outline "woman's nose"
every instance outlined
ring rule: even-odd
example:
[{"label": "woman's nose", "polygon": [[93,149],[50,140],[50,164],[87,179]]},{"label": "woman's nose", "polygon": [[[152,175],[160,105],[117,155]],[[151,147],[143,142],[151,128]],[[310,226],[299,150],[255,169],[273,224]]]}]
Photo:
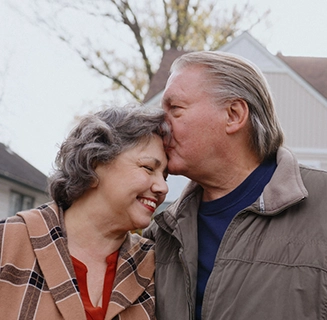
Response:
[{"label": "woman's nose", "polygon": [[160,175],[156,177],[154,182],[152,186],[152,191],[155,193],[159,193],[161,195],[166,195],[168,192],[168,186],[163,176]]}]

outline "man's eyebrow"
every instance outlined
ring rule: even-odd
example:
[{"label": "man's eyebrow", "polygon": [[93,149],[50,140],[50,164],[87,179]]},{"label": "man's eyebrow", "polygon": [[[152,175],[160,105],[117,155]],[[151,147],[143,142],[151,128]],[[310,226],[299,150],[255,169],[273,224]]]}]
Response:
[{"label": "man's eyebrow", "polygon": [[162,104],[172,105],[177,104],[182,104],[187,103],[188,99],[187,95],[182,94],[178,95],[174,93],[173,93],[168,96],[164,96],[162,99]]},{"label": "man's eyebrow", "polygon": [[162,102],[166,104],[171,104],[172,99],[169,95],[169,97],[163,97]]},{"label": "man's eyebrow", "polygon": [[170,92],[169,90],[169,92],[165,94],[162,98],[162,101],[166,103],[171,103],[175,100],[179,100],[181,99],[181,95],[178,95],[174,92]]}]

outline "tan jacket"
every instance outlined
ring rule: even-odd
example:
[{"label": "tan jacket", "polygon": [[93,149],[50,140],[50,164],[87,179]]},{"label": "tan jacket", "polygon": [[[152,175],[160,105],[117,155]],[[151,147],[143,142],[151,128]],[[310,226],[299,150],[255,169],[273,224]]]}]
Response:
[{"label": "tan jacket", "polygon": [[[207,283],[203,301],[202,320],[319,320],[327,319],[327,172],[299,166],[294,156],[286,148],[281,148],[277,155],[277,168],[272,178],[257,201],[237,214],[228,227],[223,238],[216,257],[214,267]],[[144,234],[156,241],[156,294],[157,316],[159,320],[174,319],[174,315],[178,315],[178,320],[194,319],[195,307],[197,266],[197,214],[202,192],[201,186],[190,183],[179,200],[164,212],[156,217],[156,221]]]},{"label": "tan jacket", "polygon": [[[53,202],[33,210],[22,212],[0,223],[0,319],[12,320],[16,319],[37,320],[82,320],[86,318],[68,248],[63,221],[63,215]],[[135,234],[128,234],[127,238],[120,249],[115,280],[107,313],[105,320],[114,319],[128,320],[143,319],[155,319],[154,312],[154,243]]]}]

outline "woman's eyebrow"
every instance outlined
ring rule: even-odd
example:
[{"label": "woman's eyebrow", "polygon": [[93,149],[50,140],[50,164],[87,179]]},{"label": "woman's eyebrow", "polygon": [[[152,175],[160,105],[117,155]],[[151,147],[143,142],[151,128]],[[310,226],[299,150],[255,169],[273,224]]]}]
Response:
[{"label": "woman's eyebrow", "polygon": [[158,167],[162,164],[161,161],[159,159],[152,157],[143,157],[138,160],[149,160],[154,162],[156,164],[154,165]]}]

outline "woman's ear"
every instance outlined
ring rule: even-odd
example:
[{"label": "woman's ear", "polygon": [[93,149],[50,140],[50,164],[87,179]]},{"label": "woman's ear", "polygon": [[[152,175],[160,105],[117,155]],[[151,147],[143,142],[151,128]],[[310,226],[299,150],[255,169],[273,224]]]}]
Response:
[{"label": "woman's ear", "polygon": [[227,108],[228,115],[228,119],[226,127],[226,130],[227,134],[232,134],[236,132],[245,127],[248,122],[249,112],[249,110],[247,102],[241,99],[239,99],[231,102],[229,106]]},{"label": "woman's ear", "polygon": [[92,184],[91,182],[90,188],[96,188],[99,184],[99,178],[94,178]]}]

